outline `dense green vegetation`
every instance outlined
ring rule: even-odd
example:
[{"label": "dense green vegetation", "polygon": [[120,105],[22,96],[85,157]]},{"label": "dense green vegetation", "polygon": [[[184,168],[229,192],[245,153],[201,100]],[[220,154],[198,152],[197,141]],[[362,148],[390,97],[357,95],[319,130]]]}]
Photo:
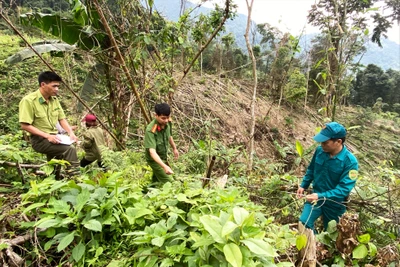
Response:
[{"label": "dense green vegetation", "polygon": [[[37,89],[37,74],[47,68],[37,56],[9,65],[4,60],[27,47],[5,21],[1,20],[0,47],[0,84],[1,94],[0,121],[0,265],[59,266],[70,264],[78,266],[293,266],[301,261],[296,253],[306,245],[304,234],[297,231],[297,223],[303,200],[296,199],[294,194],[315,147],[310,139],[322,121],[334,118],[344,124],[349,132],[347,144],[360,161],[360,176],[348,207],[348,212],[339,226],[331,224],[327,232],[321,231],[321,222],[317,225],[319,242],[318,261],[325,266],[397,266],[399,261],[400,211],[399,107],[400,73],[373,65],[362,68],[349,60],[363,51],[362,43],[356,41],[349,54],[346,45],[339,51],[349,58],[345,61],[334,61],[332,31],[316,39],[308,61],[294,56],[299,50],[299,39],[266,25],[259,25],[261,44],[252,48],[258,59],[257,72],[259,80],[255,138],[258,149],[252,167],[247,167],[250,113],[248,109],[252,79],[247,53],[238,48],[232,35],[219,32],[216,38],[210,39],[223,20],[235,16],[230,2],[207,15],[192,19],[186,12],[175,22],[168,21],[152,10],[152,1],[147,1],[144,6],[132,1],[109,1],[109,6],[75,0],[70,5],[56,1],[8,1],[4,14],[30,44],[55,39],[76,46],[75,50],[60,53],[57,49],[41,55],[65,80],[60,97],[71,125],[79,125],[86,110],[67,88],[71,88],[95,113],[123,146],[114,145],[109,136],[110,149],[103,152],[103,163],[109,170],[104,173],[93,165],[82,170],[82,175],[74,180],[56,180],[52,173],[55,167],[67,163],[59,160],[46,161],[44,156],[33,151],[18,127],[18,102],[25,94]],[[154,103],[168,100],[174,108],[174,133],[182,155],[178,161],[171,161],[176,180],[159,188],[148,188],[152,174],[142,154],[143,130]],[[202,186],[212,156],[216,158],[208,188]],[[100,13],[105,13],[112,35],[106,31]],[[344,233],[351,233],[351,244],[340,241]],[[112,43],[115,38],[124,62],[119,59]],[[356,38],[361,32],[352,32],[349,27],[348,34]],[[205,46],[209,39],[210,43],[201,54],[198,47]],[[34,13],[22,14],[35,6]],[[366,7],[356,5],[354,10],[359,11]],[[123,66],[129,70],[130,77],[122,70]],[[338,64],[336,69],[331,68],[333,62]],[[342,44],[349,40],[343,35]],[[144,102],[144,111],[138,102]]]}]

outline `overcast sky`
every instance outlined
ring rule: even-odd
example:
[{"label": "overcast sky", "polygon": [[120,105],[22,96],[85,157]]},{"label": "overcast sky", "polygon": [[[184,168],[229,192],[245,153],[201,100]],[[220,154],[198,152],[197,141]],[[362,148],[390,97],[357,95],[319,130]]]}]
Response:
[{"label": "overcast sky", "polygon": [[[304,26],[306,26],[306,33],[313,33],[318,31],[318,29],[307,24],[307,16],[312,4],[316,3],[316,0],[254,0],[252,15],[252,19],[257,23],[268,23],[279,28],[283,31],[288,31],[294,35],[299,35],[301,32]],[[397,23],[388,33],[388,38],[400,44],[400,31],[399,26]],[[248,13],[246,4],[246,0],[233,0],[238,6],[238,12],[247,15]],[[224,4],[224,0],[212,0],[212,2],[222,5]],[[214,6],[210,3],[206,3],[204,6],[210,7]],[[370,30],[372,33],[372,28]]]}]

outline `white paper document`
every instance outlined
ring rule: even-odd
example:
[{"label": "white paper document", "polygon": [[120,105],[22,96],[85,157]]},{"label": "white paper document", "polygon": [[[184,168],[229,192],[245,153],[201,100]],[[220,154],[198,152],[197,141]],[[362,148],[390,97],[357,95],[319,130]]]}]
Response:
[{"label": "white paper document", "polygon": [[61,141],[60,142],[59,144],[70,145],[75,142],[74,141],[73,139],[72,141],[68,135],[63,135],[57,134],[57,138]]}]

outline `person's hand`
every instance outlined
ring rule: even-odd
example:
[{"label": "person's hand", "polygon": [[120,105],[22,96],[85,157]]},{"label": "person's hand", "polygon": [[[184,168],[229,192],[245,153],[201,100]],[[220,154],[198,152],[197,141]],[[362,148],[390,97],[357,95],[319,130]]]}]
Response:
[{"label": "person's hand", "polygon": [[69,135],[70,139],[75,142],[78,142],[78,139],[72,131]]},{"label": "person's hand", "polygon": [[173,174],[173,172],[171,168],[167,165],[166,164],[163,168],[166,174],[171,175],[169,174]]},{"label": "person's hand", "polygon": [[49,134],[46,139],[51,143],[56,144],[60,143],[61,140],[55,135],[53,135]]},{"label": "person's hand", "polygon": [[296,196],[298,198],[302,198],[303,196],[304,191],[305,189],[301,187],[299,187],[297,191]]},{"label": "person's hand", "polygon": [[179,157],[179,152],[176,148],[173,150],[174,158],[176,161]]},{"label": "person's hand", "polygon": [[306,200],[310,202],[317,201],[318,199],[318,195],[317,193],[313,193],[313,194],[306,195]]}]

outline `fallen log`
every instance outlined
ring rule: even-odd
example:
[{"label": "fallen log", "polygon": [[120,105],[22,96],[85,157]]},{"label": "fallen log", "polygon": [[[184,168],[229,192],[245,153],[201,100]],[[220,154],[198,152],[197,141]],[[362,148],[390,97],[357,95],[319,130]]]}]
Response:
[{"label": "fallen log", "polygon": [[0,165],[6,167],[13,167],[17,168],[17,170],[22,179],[24,180],[24,177],[22,173],[21,169],[31,169],[35,170],[32,172],[36,175],[42,176],[46,176],[46,174],[45,172],[40,170],[40,168],[47,164],[46,163],[40,164],[29,164],[10,162],[4,161],[0,161]]}]

